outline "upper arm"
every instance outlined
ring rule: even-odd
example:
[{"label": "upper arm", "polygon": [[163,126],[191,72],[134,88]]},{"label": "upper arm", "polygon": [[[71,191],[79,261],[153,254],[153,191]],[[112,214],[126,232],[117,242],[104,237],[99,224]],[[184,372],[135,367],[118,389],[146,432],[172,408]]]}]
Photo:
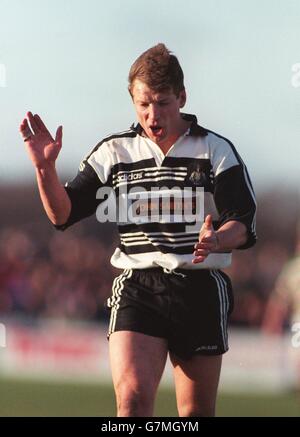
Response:
[{"label": "upper arm", "polygon": [[[102,187],[110,185],[110,169],[108,157],[103,155],[103,149],[100,154],[98,150],[97,150],[81,162],[78,172],[74,179],[65,184],[65,189],[71,201],[71,211],[68,219],[66,223],[62,225],[55,225],[56,228],[60,230],[64,230],[73,224],[95,213],[99,204],[104,200],[97,197],[97,192]],[[97,153],[97,160],[95,163],[95,153]]]},{"label": "upper arm", "polygon": [[238,248],[245,249],[255,244],[256,238],[256,201],[251,181],[248,174],[246,166],[232,145],[224,140],[220,140],[217,144],[215,151],[213,162],[213,166],[215,175],[214,196],[216,206],[220,216],[220,225],[232,220],[239,222],[245,225],[247,232],[247,242]]}]

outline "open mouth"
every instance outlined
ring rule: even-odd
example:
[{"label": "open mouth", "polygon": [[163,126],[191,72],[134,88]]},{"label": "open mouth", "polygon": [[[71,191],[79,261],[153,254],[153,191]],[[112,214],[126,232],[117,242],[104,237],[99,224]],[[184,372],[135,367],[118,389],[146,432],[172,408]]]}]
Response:
[{"label": "open mouth", "polygon": [[150,126],[150,129],[153,135],[158,136],[156,135],[161,135],[162,131],[162,127],[160,126]]}]

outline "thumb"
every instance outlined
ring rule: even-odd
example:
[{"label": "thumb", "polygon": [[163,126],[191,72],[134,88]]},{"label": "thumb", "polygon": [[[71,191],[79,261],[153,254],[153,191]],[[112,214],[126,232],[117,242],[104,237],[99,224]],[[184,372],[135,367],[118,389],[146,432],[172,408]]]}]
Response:
[{"label": "thumb", "polygon": [[204,226],[206,230],[213,230],[212,217],[212,215],[208,214],[210,215],[207,215],[205,219]]},{"label": "thumb", "polygon": [[61,147],[62,143],[63,127],[61,126],[59,126],[56,132],[55,140],[56,144],[57,142]]},{"label": "thumb", "polygon": [[207,215],[203,224],[200,230],[199,237],[199,241],[202,241],[202,239],[208,230],[209,231],[214,231],[214,230],[212,222],[212,215],[208,214],[210,215]]}]

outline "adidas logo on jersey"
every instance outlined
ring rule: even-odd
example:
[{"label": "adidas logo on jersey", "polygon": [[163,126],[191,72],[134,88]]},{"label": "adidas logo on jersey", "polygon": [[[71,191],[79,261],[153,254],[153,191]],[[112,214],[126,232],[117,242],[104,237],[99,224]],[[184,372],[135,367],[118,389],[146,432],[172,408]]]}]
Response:
[{"label": "adidas logo on jersey", "polygon": [[117,182],[128,181],[138,180],[143,178],[143,172],[138,172],[140,173],[132,173],[120,175],[117,178]]}]

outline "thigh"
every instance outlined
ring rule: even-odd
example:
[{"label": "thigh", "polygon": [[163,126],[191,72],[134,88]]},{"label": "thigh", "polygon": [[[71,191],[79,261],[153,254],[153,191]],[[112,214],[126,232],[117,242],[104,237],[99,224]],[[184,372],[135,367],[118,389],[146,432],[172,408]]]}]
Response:
[{"label": "thigh", "polygon": [[186,360],[180,358],[170,352],[170,357],[173,367],[175,385],[178,411],[180,416],[214,416],[217,393],[222,361],[222,355],[207,356],[205,355],[195,355],[191,358]]},{"label": "thigh", "polygon": [[227,324],[229,315],[231,308],[231,284],[229,278],[217,271],[212,271],[205,270],[190,273],[184,285],[184,280],[181,288],[175,289],[174,293],[176,298],[172,303],[173,328],[168,336],[170,353],[171,352],[184,359],[192,358],[195,355],[201,354],[205,356],[212,355],[219,355],[225,353],[228,349]]},{"label": "thigh", "polygon": [[131,392],[150,397],[154,397],[165,366],[167,355],[167,341],[162,338],[149,336],[138,332],[128,331],[118,331],[111,334],[109,340],[109,345],[110,359],[113,382],[117,396],[130,396]]}]

